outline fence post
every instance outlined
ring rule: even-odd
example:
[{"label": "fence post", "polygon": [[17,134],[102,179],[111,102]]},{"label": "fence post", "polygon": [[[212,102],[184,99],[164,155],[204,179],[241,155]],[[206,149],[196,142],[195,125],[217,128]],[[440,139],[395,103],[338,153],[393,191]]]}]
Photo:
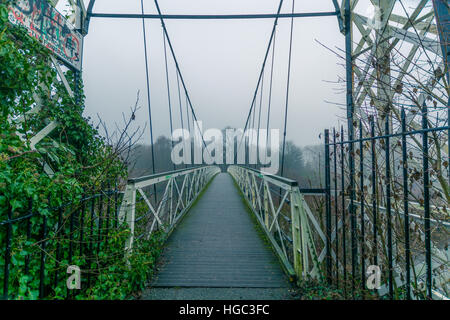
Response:
[{"label": "fence post", "polygon": [[103,224],[103,194],[104,186],[103,183],[100,189],[100,193],[98,207],[98,226],[97,245],[97,253],[100,253],[101,247],[102,234]]},{"label": "fence post", "polygon": [[115,184],[114,193],[114,219],[115,219],[114,223],[114,227],[117,228],[118,226],[118,197],[119,199],[118,192],[118,183],[116,180]]},{"label": "fence post", "polygon": [[352,294],[354,297],[356,266],[356,226],[354,202],[355,196],[355,188],[354,184],[355,180],[354,145],[353,146],[354,132],[354,125],[353,121],[354,117],[354,102],[353,97],[354,81],[353,76],[352,37],[351,23],[352,11],[350,1],[346,1],[344,9],[345,15],[345,31],[346,75],[346,95],[347,117],[348,129],[349,151],[349,168],[350,172],[349,179],[350,203],[350,207],[351,237],[351,265],[352,275],[351,280],[352,290]]},{"label": "fence post", "polygon": [[[27,229],[26,233],[27,241],[31,241],[31,216],[27,221]],[[29,275],[29,267],[31,258],[31,254],[30,253],[26,255],[25,262],[25,274],[28,275]],[[33,202],[32,198],[30,198],[28,204],[28,212],[30,212],[30,214],[33,210]]]},{"label": "fence post", "polygon": [[390,151],[390,128],[389,115],[387,112],[385,122],[385,136],[386,134],[385,143],[385,158],[386,166],[385,170],[386,180],[386,202],[387,224],[387,239],[388,261],[388,279],[389,295],[390,299],[393,299],[394,292],[393,285],[393,263],[392,240],[392,223],[391,200],[391,184]]},{"label": "fence post", "polygon": [[[62,210],[61,205],[58,209],[58,222],[56,232],[57,243],[56,248],[56,260],[55,265],[56,263],[56,269],[54,275],[54,288],[52,289],[56,290],[58,285],[59,277],[59,271],[61,255],[61,248],[60,239],[63,239],[64,235],[64,229],[62,226]],[[60,202],[63,203],[63,200]]]},{"label": "fence post", "polygon": [[341,186],[342,192],[341,190],[342,212],[342,235],[343,269],[343,281],[344,297],[347,297],[347,254],[346,245],[347,247],[346,240],[346,213],[345,202],[346,190],[345,186],[344,153],[344,130],[342,125],[341,130],[341,156],[340,160],[341,172]]},{"label": "fence post", "polygon": [[[6,225],[7,230],[6,239],[5,263],[4,268],[4,284],[3,291],[4,299],[7,300],[9,295],[8,291],[9,287],[9,271],[11,255],[11,245],[12,231],[11,222],[8,222]],[[12,216],[11,207],[12,206],[8,205],[8,220],[11,220]]]},{"label": "fence post", "polygon": [[361,255],[361,289],[364,290],[365,288],[366,277],[365,256],[365,203],[364,168],[364,152],[363,131],[362,122],[360,119],[359,124],[359,137],[360,143],[359,141],[360,157],[360,203],[361,221],[361,247],[360,251]]},{"label": "fence post", "polygon": [[429,174],[428,133],[428,125],[427,108],[425,105],[422,109],[422,128],[423,132],[422,136],[423,160],[423,168],[424,190],[424,207],[425,239],[425,244],[426,254],[425,258],[426,262],[426,282],[427,296],[430,300],[432,297],[432,271],[431,248],[431,237],[430,214],[430,191],[429,193],[430,185]]},{"label": "fence post", "polygon": [[374,118],[372,115],[370,119],[371,153],[371,173],[372,195],[372,211],[373,219],[372,224],[373,228],[372,233],[373,231],[373,265],[378,265],[377,235],[378,231],[377,225],[378,223],[377,214],[378,216],[377,189],[377,182],[376,159],[376,148],[375,129],[375,125]]},{"label": "fence post", "polygon": [[107,205],[106,216],[106,229],[105,238],[106,246],[108,246],[109,233],[110,225],[110,216],[111,212],[110,208],[111,204],[111,196],[112,198],[111,189],[111,185],[110,181],[108,181],[107,186],[107,202],[106,207]]},{"label": "fence post", "polygon": [[337,130],[333,129],[333,149],[334,171],[334,201],[335,209],[334,207],[335,219],[335,238],[336,272],[336,285],[339,289],[339,239],[338,228],[339,224],[338,213],[338,188],[337,165],[337,150],[336,135],[336,131]]},{"label": "fence post", "polygon": [[85,195],[83,194],[82,206],[80,215],[79,220],[80,232],[79,239],[79,255],[82,256],[83,254],[83,250],[84,242],[83,244],[84,236],[84,222],[86,207],[86,200],[84,200]]},{"label": "fence post", "polygon": [[326,199],[326,260],[327,280],[330,285],[331,283],[332,276],[331,273],[331,201],[330,196],[331,192],[330,187],[330,167],[329,144],[329,131],[328,128],[325,132],[325,177]]},{"label": "fence post", "polygon": [[88,255],[89,255],[86,261],[89,270],[87,278],[87,287],[90,288],[91,282],[92,272],[91,267],[92,269],[92,263],[94,255],[94,245],[93,241],[94,237],[94,229],[95,207],[95,190],[94,190],[90,205],[90,218],[88,242]]},{"label": "fence post", "polygon": [[[39,298],[44,298],[45,292],[44,294],[45,284],[45,268],[46,252],[46,248],[47,226],[47,218],[44,214],[42,223],[41,246],[40,268],[40,272],[39,293]],[[49,207],[50,205],[50,198],[49,200]]]},{"label": "fence post", "polygon": [[406,280],[406,299],[409,300],[411,299],[411,289],[410,254],[410,245],[409,222],[409,197],[408,174],[408,160],[407,151],[406,120],[406,116],[404,108],[402,108],[401,113],[402,139],[402,150],[403,184],[404,220],[405,244],[405,258]]}]

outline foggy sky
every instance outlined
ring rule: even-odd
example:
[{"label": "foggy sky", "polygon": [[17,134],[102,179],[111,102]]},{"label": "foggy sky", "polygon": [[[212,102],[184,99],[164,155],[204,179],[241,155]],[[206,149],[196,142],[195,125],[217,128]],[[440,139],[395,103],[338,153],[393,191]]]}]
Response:
[{"label": "foggy sky", "polygon": [[[203,121],[205,128],[244,127],[273,25],[274,19],[256,20],[200,20],[167,20],[166,24],[198,119]],[[324,101],[345,103],[345,94],[340,90],[341,86],[330,82],[344,76],[343,61],[315,41],[315,39],[334,49],[344,47],[344,37],[339,31],[337,17],[295,18],[289,107],[288,138],[301,146],[322,143],[318,136],[326,128],[338,125],[344,113],[339,107]],[[135,125],[144,126],[148,119],[142,24],[140,19],[106,19],[92,18],[89,33],[85,38],[83,64],[86,104],[85,115],[97,119],[97,112],[112,130],[114,122],[121,122],[122,112],[129,112],[129,108],[135,103],[137,90],[140,91],[140,110],[136,116]],[[155,137],[169,134],[168,104],[163,51],[161,21],[146,19],[146,29],[149,53],[151,102]],[[162,14],[219,14],[276,13],[279,0],[159,0]],[[271,126],[282,130],[284,116],[288,55],[290,19],[280,19],[277,32]],[[97,0],[93,11],[99,13],[140,13],[140,0]],[[331,0],[302,1],[296,0],[296,12],[335,11]],[[170,59],[171,95],[175,129],[180,127],[179,110],[174,64]],[[267,66],[262,122],[266,123],[270,64]],[[157,13],[153,1],[145,0],[145,13]],[[282,12],[289,13],[293,2],[286,0]],[[141,143],[150,143],[148,126]]]}]

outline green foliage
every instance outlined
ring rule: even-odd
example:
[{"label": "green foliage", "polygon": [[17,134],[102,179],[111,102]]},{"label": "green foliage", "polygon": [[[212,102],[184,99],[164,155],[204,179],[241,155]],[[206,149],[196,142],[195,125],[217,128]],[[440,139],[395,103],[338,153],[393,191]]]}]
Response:
[{"label": "green foliage", "polygon": [[[89,288],[86,292],[82,292],[74,297],[77,299],[131,299],[132,295],[145,288],[148,280],[152,277],[157,258],[159,257],[165,238],[163,233],[158,232],[153,234],[149,240],[140,241],[136,243],[131,254],[118,260],[115,254],[124,247],[119,246],[113,251],[109,248],[105,253],[104,268],[99,269],[100,272],[94,285]],[[115,239],[115,243],[123,245],[120,235]]]},{"label": "green foliage", "polygon": [[[9,24],[7,6],[3,2],[0,6],[0,155],[0,189],[2,196],[1,201],[23,198],[24,192],[26,196],[40,196],[45,199],[59,191],[65,194],[71,194],[75,198],[88,188],[93,189],[100,186],[106,176],[114,178],[126,175],[125,165],[113,153],[112,147],[106,145],[94,127],[82,116],[84,105],[84,98],[81,81],[74,81],[74,72],[67,70],[65,75],[73,91],[78,93],[75,98],[71,98],[50,62],[49,51],[28,35],[25,29]],[[50,123],[56,120],[59,126],[36,146],[37,150],[30,150],[29,139]],[[36,96],[40,100],[43,107],[39,112],[27,116],[22,123],[14,121],[36,106]],[[57,174],[51,179],[42,174],[42,161],[47,162]],[[19,139],[22,134],[23,140]]]},{"label": "green foliage", "polygon": [[[68,233],[68,221],[74,213],[79,211],[82,198],[126,178],[126,167],[112,146],[108,146],[87,118],[83,118],[84,98],[81,77],[63,67],[65,76],[76,96],[71,98],[51,63],[50,52],[37,41],[28,35],[25,29],[10,24],[8,20],[8,5],[13,1],[0,2],[0,222],[21,217],[30,213],[30,207],[35,215],[30,219],[11,224],[11,258],[9,280],[9,298],[24,299],[38,299],[40,280],[40,256],[45,255],[45,278],[46,298],[62,298],[66,296],[65,272],[69,261],[68,254],[69,240],[60,235]],[[123,257],[125,242],[128,236],[127,231],[120,229],[109,230],[108,242],[101,241],[93,258],[75,250],[71,263],[85,267],[90,260],[93,275],[90,288],[79,293],[74,298],[123,298],[142,286],[159,251],[160,236],[139,243],[130,256]],[[0,284],[4,281],[7,225],[0,225]],[[54,120],[59,124],[51,133],[37,144],[35,149],[30,148],[30,139]],[[89,223],[98,224],[99,220],[86,219],[84,225],[74,231],[73,238],[79,238],[82,231],[88,243],[94,243],[95,234],[88,238]],[[44,252],[41,246],[42,225],[46,217],[46,247]],[[23,122],[17,120],[37,106],[36,100],[40,101],[41,110],[26,115]],[[70,209],[63,210],[60,225],[57,207],[71,203]],[[47,175],[42,168],[45,162],[55,171],[53,176]],[[107,214],[97,207],[97,214]],[[55,278],[57,272],[63,276]],[[86,250],[89,245],[84,244]]]}]

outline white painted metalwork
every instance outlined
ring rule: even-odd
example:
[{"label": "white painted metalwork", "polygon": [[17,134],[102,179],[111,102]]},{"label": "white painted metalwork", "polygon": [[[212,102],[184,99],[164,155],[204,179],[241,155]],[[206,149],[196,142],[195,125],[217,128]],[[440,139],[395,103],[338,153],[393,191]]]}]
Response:
[{"label": "white painted metalwork", "polygon": [[[391,112],[394,122],[400,122],[400,110],[404,105],[407,115],[408,126],[416,129],[421,127],[420,116],[411,106],[423,107],[427,100],[434,99],[437,103],[437,107],[444,109],[440,118],[448,117],[444,106],[448,106],[449,88],[445,80],[445,54],[443,54],[437,27],[433,2],[429,0],[412,1],[385,0],[341,0],[340,6],[343,19],[345,19],[344,10],[347,1],[351,3],[351,13],[352,60],[354,89],[353,94],[355,116],[367,121],[368,112],[383,115],[387,107],[391,108]],[[437,150],[442,158],[448,156],[448,144],[444,141],[441,147]],[[412,99],[406,92],[412,92],[412,87],[416,87],[417,99]],[[382,117],[378,117],[380,127],[384,127]],[[375,16],[368,16],[371,11],[375,12]],[[419,149],[420,143],[412,141]],[[405,84],[404,90],[400,89]],[[397,141],[394,137],[393,144]]]},{"label": "white painted metalwork", "polygon": [[126,244],[125,250],[132,250],[134,241],[145,237],[148,239],[154,231],[161,230],[170,234],[180,220],[189,209],[208,184],[221,170],[215,166],[203,166],[200,167],[158,174],[129,180],[124,195],[119,214],[119,223],[126,223],[130,231],[130,236]]},{"label": "white painted metalwork", "polygon": [[326,238],[316,218],[301,193],[296,181],[268,174],[242,166],[231,166],[227,169],[243,194],[245,200],[253,212],[259,224],[272,244],[286,272],[291,276],[300,279],[308,277],[317,278],[321,277],[321,270],[320,265],[325,257],[325,244]]}]

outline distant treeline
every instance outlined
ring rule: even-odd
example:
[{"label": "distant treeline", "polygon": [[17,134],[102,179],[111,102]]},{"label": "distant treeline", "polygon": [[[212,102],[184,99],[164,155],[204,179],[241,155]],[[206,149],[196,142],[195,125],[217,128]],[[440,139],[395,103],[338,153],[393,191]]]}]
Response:
[{"label": "distant treeline", "polygon": [[[324,147],[319,145],[304,147],[299,147],[292,142],[287,140],[284,163],[284,172],[283,176],[298,181],[301,187],[318,187],[323,185],[324,171]],[[151,145],[141,144],[137,144],[132,150],[128,160],[129,177],[138,177],[152,174],[152,156]],[[154,144],[154,150],[155,172],[167,172],[176,169],[183,169],[185,165],[174,166],[171,160],[172,143],[170,139],[164,136],[160,136]],[[281,166],[281,154],[280,156],[280,168]]]}]

